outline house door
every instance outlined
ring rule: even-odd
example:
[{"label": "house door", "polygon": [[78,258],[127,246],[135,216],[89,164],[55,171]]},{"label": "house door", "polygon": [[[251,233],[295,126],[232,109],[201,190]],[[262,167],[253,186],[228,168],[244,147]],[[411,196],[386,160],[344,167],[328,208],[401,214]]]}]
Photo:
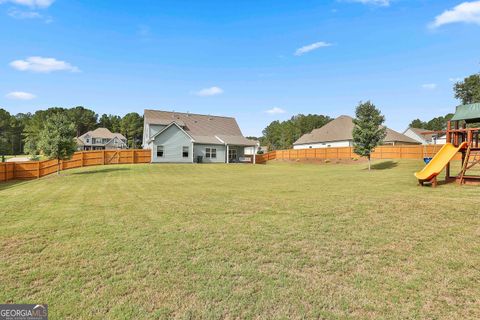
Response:
[{"label": "house door", "polygon": [[235,149],[230,148],[228,154],[229,163],[230,162],[236,162],[237,160],[237,150]]}]

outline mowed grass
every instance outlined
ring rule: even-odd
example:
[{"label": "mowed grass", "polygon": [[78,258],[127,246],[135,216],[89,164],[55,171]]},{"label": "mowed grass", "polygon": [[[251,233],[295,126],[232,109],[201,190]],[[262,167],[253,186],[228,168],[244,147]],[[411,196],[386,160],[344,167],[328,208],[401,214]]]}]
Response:
[{"label": "mowed grass", "polygon": [[435,189],[417,187],[413,172],[423,167],[420,161],[390,161],[377,163],[372,173],[365,170],[366,164],[340,165],[320,165],[273,162],[266,165],[130,165],[101,166],[72,170],[33,181],[0,184],[0,303],[49,303],[50,319],[237,319],[298,318],[350,319],[480,319],[480,187],[470,186],[444,185]]}]

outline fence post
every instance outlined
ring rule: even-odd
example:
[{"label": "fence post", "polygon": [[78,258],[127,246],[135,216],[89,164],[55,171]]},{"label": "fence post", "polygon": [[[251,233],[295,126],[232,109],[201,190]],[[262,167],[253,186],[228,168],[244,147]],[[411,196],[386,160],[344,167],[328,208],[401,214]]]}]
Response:
[{"label": "fence post", "polygon": [[103,165],[105,165],[105,159],[106,161],[105,157],[106,159],[105,150],[102,151],[103,159]]},{"label": "fence post", "polygon": [[81,167],[85,166],[84,165],[84,151],[82,151],[81,154]]},{"label": "fence post", "polygon": [[37,164],[37,179],[40,178],[40,161],[38,161]]},{"label": "fence post", "polygon": [[[134,148],[132,151],[132,163],[135,164],[136,163],[135,159],[135,155],[136,151]],[[192,151],[193,153],[193,150]]]}]

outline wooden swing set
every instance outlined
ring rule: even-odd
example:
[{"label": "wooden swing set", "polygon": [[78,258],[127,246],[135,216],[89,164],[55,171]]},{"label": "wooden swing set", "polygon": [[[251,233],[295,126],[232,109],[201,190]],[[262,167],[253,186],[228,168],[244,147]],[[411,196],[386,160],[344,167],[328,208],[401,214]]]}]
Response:
[{"label": "wooden swing set", "polygon": [[[446,171],[445,178],[445,182],[451,182],[456,181],[459,185],[468,184],[480,184],[480,175],[476,174],[467,174],[467,172],[480,163],[480,127],[467,127],[480,123],[480,103],[467,105],[458,106],[455,114],[447,124],[447,129],[443,131],[436,131],[424,132],[424,134],[446,134],[446,145],[453,145],[462,155],[461,159],[462,163],[461,170],[457,176],[451,176],[451,162],[446,163],[445,167]],[[437,186],[437,175],[431,177],[432,186]],[[419,181],[423,186],[423,181]]]},{"label": "wooden swing set", "polygon": [[[468,175],[467,172],[475,166],[480,163],[480,157],[479,138],[480,128],[467,128],[467,122],[462,121],[462,127],[459,128],[461,121],[457,120],[453,121],[449,121],[447,125],[446,138],[446,142],[452,144],[457,147],[461,145],[465,141],[464,147],[460,149],[462,156],[462,165],[460,173],[455,177],[451,177],[451,163],[449,162],[446,166],[446,181],[448,182],[456,180],[458,184],[480,184],[480,175]],[[452,130],[452,122],[454,127]]]}]

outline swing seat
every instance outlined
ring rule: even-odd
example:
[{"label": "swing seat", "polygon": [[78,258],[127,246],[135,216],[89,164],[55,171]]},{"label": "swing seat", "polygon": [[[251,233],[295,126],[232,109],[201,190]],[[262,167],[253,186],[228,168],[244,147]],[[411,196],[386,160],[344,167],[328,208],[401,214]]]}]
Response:
[{"label": "swing seat", "polygon": [[424,157],[423,160],[425,164],[428,164],[432,159],[432,157]]}]

